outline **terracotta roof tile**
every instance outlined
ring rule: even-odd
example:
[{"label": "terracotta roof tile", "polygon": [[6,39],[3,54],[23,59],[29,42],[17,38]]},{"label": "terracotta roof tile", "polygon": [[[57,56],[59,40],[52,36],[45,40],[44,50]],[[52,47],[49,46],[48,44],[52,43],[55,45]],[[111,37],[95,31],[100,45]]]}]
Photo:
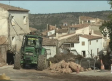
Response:
[{"label": "terracotta roof tile", "polygon": [[27,11],[28,13],[29,10],[21,8],[8,5],[0,3],[0,7],[6,10],[11,11]]},{"label": "terracotta roof tile", "polygon": [[82,35],[80,36],[86,38],[90,40],[98,39],[103,38],[101,36],[97,36],[89,35]]},{"label": "terracotta roof tile", "polygon": [[77,35],[73,36],[72,36],[66,39],[66,43],[79,43],[79,36]]},{"label": "terracotta roof tile", "polygon": [[56,33],[67,33],[68,31],[68,29],[60,29],[56,30]]},{"label": "terracotta roof tile", "polygon": [[80,16],[80,19],[83,20],[94,19],[94,18],[86,16]]},{"label": "terracotta roof tile", "polygon": [[94,33],[98,35],[102,35],[103,34],[99,31],[94,31]]},{"label": "terracotta roof tile", "polygon": [[38,30],[35,28],[29,27],[30,31],[33,32]]},{"label": "terracotta roof tile", "polygon": [[55,39],[43,38],[43,44],[41,45],[46,46],[56,46],[56,41],[58,40]]},{"label": "terracotta roof tile", "polygon": [[79,28],[77,29],[88,27],[90,25],[88,24],[77,24],[70,27],[71,28]]}]

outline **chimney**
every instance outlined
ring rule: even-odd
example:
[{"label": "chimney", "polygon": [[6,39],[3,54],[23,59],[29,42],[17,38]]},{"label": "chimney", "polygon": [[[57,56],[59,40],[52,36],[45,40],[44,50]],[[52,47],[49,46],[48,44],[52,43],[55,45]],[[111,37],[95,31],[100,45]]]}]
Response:
[{"label": "chimney", "polygon": [[56,33],[56,38],[58,38],[58,33]]},{"label": "chimney", "polygon": [[47,30],[49,30],[49,24],[47,24]]},{"label": "chimney", "polygon": [[56,28],[56,23],[55,26]]}]

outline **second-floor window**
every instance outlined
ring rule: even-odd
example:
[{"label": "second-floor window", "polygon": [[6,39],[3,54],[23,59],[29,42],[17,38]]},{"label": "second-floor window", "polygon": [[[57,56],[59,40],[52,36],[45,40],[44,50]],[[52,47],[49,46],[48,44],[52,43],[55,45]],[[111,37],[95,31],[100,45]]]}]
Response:
[{"label": "second-floor window", "polygon": [[26,25],[27,24],[27,20],[26,16],[23,16],[23,24]]},{"label": "second-floor window", "polygon": [[11,16],[11,25],[14,26],[15,26],[14,16]]},{"label": "second-floor window", "polygon": [[85,42],[83,40],[82,42],[82,46],[85,46]]}]

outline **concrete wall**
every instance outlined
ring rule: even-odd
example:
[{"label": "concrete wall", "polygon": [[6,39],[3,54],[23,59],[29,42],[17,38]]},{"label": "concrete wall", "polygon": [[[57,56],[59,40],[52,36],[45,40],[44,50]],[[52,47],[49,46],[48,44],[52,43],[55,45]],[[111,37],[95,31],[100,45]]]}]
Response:
[{"label": "concrete wall", "polygon": [[[89,52],[91,55],[91,49],[92,51],[93,56],[97,56],[98,54],[97,53],[97,49],[98,47],[98,52],[100,52],[103,48],[102,43],[102,39],[94,39],[96,40],[91,40],[91,45],[90,43],[90,39],[89,42]],[[98,41],[97,42],[97,40],[98,40]]]},{"label": "concrete wall", "polygon": [[[50,49],[51,54],[49,54],[47,55],[47,59],[51,58],[49,57],[54,57],[56,54],[56,46],[42,46],[46,49]],[[47,52],[48,52],[48,51],[47,50]]]}]

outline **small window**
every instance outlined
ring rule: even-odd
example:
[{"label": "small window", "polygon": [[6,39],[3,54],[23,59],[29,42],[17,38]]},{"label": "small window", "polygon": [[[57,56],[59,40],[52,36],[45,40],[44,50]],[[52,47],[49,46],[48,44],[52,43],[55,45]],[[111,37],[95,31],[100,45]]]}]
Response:
[{"label": "small window", "polygon": [[83,40],[82,45],[83,46],[85,46],[85,42]]},{"label": "small window", "polygon": [[14,38],[15,37],[12,37],[12,41]]},{"label": "small window", "polygon": [[25,26],[27,24],[27,20],[26,16],[23,16],[23,22]]},{"label": "small window", "polygon": [[11,25],[14,26],[15,26],[14,17],[15,16],[11,16]]},{"label": "small window", "polygon": [[91,41],[89,41],[89,42],[91,46]]},{"label": "small window", "polygon": [[95,41],[98,42],[98,39]]},{"label": "small window", "polygon": [[74,43],[73,44],[72,42],[71,47],[74,47]]}]

